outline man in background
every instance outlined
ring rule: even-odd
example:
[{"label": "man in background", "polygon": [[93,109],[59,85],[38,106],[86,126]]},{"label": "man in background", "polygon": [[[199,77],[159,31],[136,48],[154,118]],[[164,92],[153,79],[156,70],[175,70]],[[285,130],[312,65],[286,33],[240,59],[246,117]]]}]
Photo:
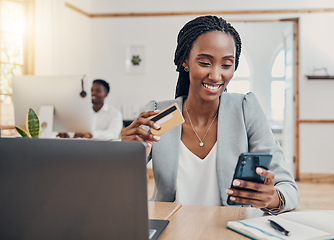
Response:
[{"label": "man in background", "polygon": [[[110,87],[108,83],[104,80],[100,79],[93,80],[91,91],[91,98],[93,106],[92,109],[92,133],[75,133],[73,138],[89,138],[103,140],[119,139],[120,135],[123,125],[122,115],[120,111],[114,107],[105,103],[104,100],[108,95],[110,91]],[[60,133],[56,136],[63,138],[69,138],[69,135],[66,133]]]}]

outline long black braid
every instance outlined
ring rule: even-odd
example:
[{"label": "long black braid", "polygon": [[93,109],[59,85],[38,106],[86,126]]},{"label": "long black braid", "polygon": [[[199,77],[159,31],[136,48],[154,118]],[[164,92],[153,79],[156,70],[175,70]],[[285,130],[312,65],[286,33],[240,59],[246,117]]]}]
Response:
[{"label": "long black braid", "polygon": [[178,80],[176,88],[175,98],[180,97],[178,96],[188,95],[190,81],[189,77],[189,73],[185,71],[182,65],[183,63],[188,57],[194,41],[201,35],[207,32],[214,31],[221,31],[232,36],[233,36],[235,44],[236,49],[235,64],[235,71],[237,68],[239,63],[239,59],[241,51],[241,41],[240,37],[238,33],[230,23],[228,23],[223,19],[216,16],[211,16],[201,16],[194,19],[185,24],[178,34],[176,52],[175,50],[174,62],[177,67],[179,74]]}]

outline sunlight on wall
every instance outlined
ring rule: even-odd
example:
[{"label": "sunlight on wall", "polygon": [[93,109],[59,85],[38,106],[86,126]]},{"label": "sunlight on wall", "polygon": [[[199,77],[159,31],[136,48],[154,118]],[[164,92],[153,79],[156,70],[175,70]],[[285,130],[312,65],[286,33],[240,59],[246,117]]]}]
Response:
[{"label": "sunlight on wall", "polygon": [[23,50],[24,18],[24,12],[23,1],[9,1],[1,1],[0,8],[0,21],[1,25],[0,38],[1,42],[0,55],[0,126],[14,126],[14,115],[12,99],[12,79],[14,75],[22,75],[23,59]]}]

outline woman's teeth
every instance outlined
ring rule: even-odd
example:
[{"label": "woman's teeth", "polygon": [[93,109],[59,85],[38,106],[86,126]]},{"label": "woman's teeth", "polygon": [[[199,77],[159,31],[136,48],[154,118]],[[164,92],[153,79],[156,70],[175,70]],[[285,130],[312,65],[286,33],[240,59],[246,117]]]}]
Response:
[{"label": "woman's teeth", "polygon": [[205,84],[206,83],[203,84],[205,88],[207,88],[211,90],[217,90],[224,84],[218,85],[213,85]]}]

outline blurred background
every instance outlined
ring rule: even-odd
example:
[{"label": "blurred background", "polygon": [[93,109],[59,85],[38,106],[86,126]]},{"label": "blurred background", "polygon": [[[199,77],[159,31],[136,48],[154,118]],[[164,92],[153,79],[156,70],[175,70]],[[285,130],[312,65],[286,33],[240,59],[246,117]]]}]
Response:
[{"label": "blurred background", "polygon": [[256,94],[270,122],[273,132],[285,151],[286,157],[297,179],[334,183],[334,158],[331,151],[334,146],[334,79],[334,31],[331,25],[334,21],[334,2],[329,0],[283,0],[279,1],[257,0],[252,1],[242,0],[235,1],[217,0],[206,1],[176,0],[163,1],[145,0],[141,1],[87,0],[0,0],[0,127],[3,133],[12,130],[15,124],[14,107],[12,100],[13,91],[11,82],[14,75],[29,75],[48,76],[65,75],[86,75],[90,81],[96,78],[102,78],[110,83],[111,91],[107,100],[122,112],[124,120],[132,120],[140,113],[147,102],[154,99],[159,101],[174,98],[177,74],[173,61],[178,31],[188,21],[200,15],[211,14],[220,16],[232,23],[240,34],[243,43],[240,65],[227,91],[244,93],[252,91]]}]

